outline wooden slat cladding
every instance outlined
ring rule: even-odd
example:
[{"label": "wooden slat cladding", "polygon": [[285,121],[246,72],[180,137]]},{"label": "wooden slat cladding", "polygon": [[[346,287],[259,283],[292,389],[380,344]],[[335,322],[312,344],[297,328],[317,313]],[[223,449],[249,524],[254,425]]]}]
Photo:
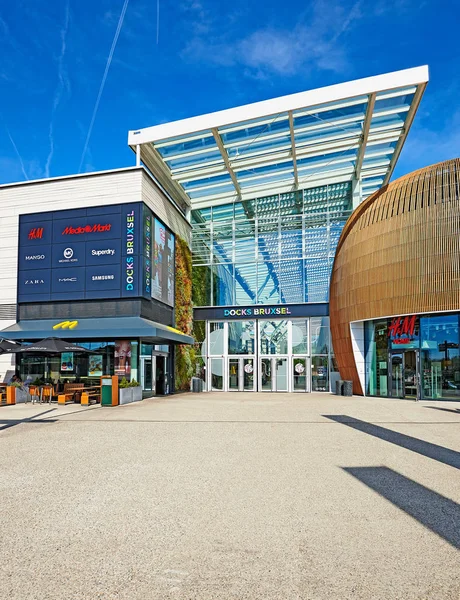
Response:
[{"label": "wooden slat cladding", "polygon": [[460,159],[454,159],[425,168],[401,178],[378,191],[361,204],[346,223],[338,244],[331,280],[330,295],[330,311],[333,346],[342,378],[353,380],[355,392],[363,393],[354,358],[350,333],[350,322],[391,316],[429,312],[460,310]]}]

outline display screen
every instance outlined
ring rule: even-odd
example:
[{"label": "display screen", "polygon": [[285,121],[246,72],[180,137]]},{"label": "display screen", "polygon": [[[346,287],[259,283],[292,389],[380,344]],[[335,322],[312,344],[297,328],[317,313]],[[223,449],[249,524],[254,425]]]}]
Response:
[{"label": "display screen", "polygon": [[121,340],[115,342],[114,357],[114,371],[115,375],[122,376],[129,376],[131,372],[131,342],[127,340]]},{"label": "display screen", "polygon": [[174,302],[174,235],[153,214],[147,206],[139,203],[52,212],[21,216],[19,230],[18,287],[18,302],[133,297],[142,296],[155,299],[173,306]]},{"label": "display screen", "polygon": [[73,352],[64,352],[66,353],[61,353],[61,365],[60,370],[62,371],[69,372],[73,372],[74,368],[74,356]]},{"label": "display screen", "polygon": [[151,291],[152,297],[167,304],[174,305],[174,235],[159,221],[155,219],[153,242],[153,261]]},{"label": "display screen", "polygon": [[88,360],[88,376],[102,376],[103,372],[103,355],[91,355]]}]

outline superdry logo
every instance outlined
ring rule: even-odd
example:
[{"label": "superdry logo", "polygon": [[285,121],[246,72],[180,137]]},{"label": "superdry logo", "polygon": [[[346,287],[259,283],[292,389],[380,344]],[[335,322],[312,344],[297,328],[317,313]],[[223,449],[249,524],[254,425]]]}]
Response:
[{"label": "superdry logo", "polygon": [[72,227],[68,226],[63,230],[62,235],[75,235],[89,233],[94,233],[107,232],[111,230],[111,224],[95,224],[93,225],[89,225],[77,227]]},{"label": "superdry logo", "polygon": [[32,228],[29,233],[28,235],[28,239],[41,239],[43,238],[44,228]]}]

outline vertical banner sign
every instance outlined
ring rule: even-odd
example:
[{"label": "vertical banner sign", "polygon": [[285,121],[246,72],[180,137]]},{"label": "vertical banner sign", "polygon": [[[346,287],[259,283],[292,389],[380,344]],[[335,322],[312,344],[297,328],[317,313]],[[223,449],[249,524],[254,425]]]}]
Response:
[{"label": "vertical banner sign", "polygon": [[143,292],[149,299],[151,296],[151,288],[152,270],[151,266],[152,254],[152,214],[148,208],[144,205],[144,232],[143,251],[144,261],[143,269],[144,267],[143,284]]},{"label": "vertical banner sign", "polygon": [[134,278],[135,274],[134,269],[134,236],[135,214],[133,209],[126,214],[126,291],[131,293],[134,289]]}]

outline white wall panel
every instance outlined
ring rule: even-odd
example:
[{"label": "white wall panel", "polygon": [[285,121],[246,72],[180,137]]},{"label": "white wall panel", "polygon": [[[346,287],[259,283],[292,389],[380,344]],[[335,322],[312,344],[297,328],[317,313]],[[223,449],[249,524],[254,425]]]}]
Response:
[{"label": "white wall panel", "polygon": [[175,233],[176,233],[191,245],[191,226],[179,210],[172,204],[161,190],[157,187],[148,174],[144,172],[142,182],[142,199],[163,222]]}]

